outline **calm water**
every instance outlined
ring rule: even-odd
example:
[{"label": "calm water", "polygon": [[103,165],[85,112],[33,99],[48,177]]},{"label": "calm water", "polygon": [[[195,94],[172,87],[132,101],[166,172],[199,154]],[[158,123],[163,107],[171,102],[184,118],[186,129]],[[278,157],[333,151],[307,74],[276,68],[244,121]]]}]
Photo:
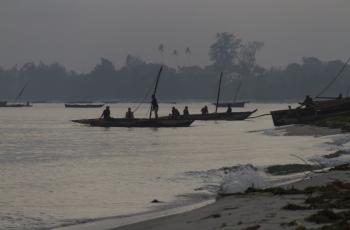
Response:
[{"label": "calm water", "polygon": [[[210,178],[194,172],[202,172],[223,167],[249,163],[258,166],[294,162],[301,163],[291,153],[306,158],[327,153],[332,149],[324,143],[331,141],[329,137],[297,136],[280,135],[282,130],[274,130],[270,116],[252,120],[231,122],[195,122],[190,128],[168,128],[162,129],[138,128],[94,128],[72,123],[71,119],[99,117],[102,109],[67,109],[61,104],[37,104],[30,108],[0,108],[0,229],[35,229],[52,227],[81,220],[128,214],[149,210],[156,205],[150,203],[154,198],[176,206],[189,199],[206,199],[205,194],[210,194],[204,187],[210,191],[212,185],[219,184],[221,178]],[[258,115],[287,105],[273,104],[249,104],[246,110],[258,108]],[[117,116],[124,114],[128,105],[124,104],[111,105],[112,115]],[[172,105],[161,104],[161,113],[167,114]],[[190,112],[198,111],[203,104],[190,104]],[[148,105],[140,109],[136,115],[145,116],[148,111]],[[176,105],[182,110],[184,105]]]}]

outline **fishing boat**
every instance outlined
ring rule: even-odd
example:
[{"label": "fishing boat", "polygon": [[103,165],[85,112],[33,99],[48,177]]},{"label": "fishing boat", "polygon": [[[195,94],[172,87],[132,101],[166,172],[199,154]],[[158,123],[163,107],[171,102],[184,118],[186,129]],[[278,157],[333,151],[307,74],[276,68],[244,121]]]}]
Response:
[{"label": "fishing boat", "polygon": [[84,124],[91,126],[100,127],[153,127],[157,128],[164,127],[186,127],[190,126],[193,122],[195,120],[187,119],[160,119],[136,118],[132,119],[120,118],[112,118],[107,120],[103,119],[89,119],[73,120],[73,122]]},{"label": "fishing boat", "polygon": [[[31,105],[30,102],[22,103],[9,103],[6,101],[0,101],[0,107],[32,107],[32,103]],[[17,102],[19,100],[28,84],[29,84],[29,80],[20,91],[16,98],[15,97],[15,102]]]},{"label": "fishing boat", "polygon": [[[88,119],[72,120],[72,122],[83,124],[91,126],[104,127],[149,127],[153,128],[172,127],[187,127],[192,124],[194,120],[188,118],[184,119],[175,119],[170,117],[162,118],[151,118],[151,111],[149,117],[150,118],[131,118],[133,119],[125,118],[117,118],[99,119],[101,118],[93,119]],[[158,73],[153,93],[153,95],[156,95],[158,84],[163,68],[161,67]]]},{"label": "fishing boat", "polygon": [[74,104],[67,104],[66,102],[65,107],[68,108],[100,108],[104,106],[104,104],[78,104],[72,103]]},{"label": "fishing boat", "polygon": [[321,95],[325,92],[332,86],[339,76],[343,73],[347,66],[350,61],[350,57],[335,76],[329,83],[316,97],[318,100],[313,101],[310,97],[311,102],[309,106],[305,106],[304,103],[299,103],[302,105],[293,109],[289,106],[289,109],[283,110],[271,111],[270,113],[272,117],[273,122],[275,126],[281,126],[295,124],[310,124],[314,122],[322,119],[340,116],[345,116],[350,115],[350,97],[343,98],[341,94],[337,97],[322,97]]},{"label": "fishing boat", "polygon": [[[222,120],[229,121],[240,120],[244,120],[251,116],[251,115],[257,111],[257,109],[256,109],[252,111],[242,112],[233,112],[229,113],[225,112],[204,114],[197,114],[183,115],[177,116],[174,118],[179,119],[184,119],[201,120],[205,120],[203,121],[210,120]],[[170,114],[169,117],[172,117]]]},{"label": "fishing boat", "polygon": [[313,102],[314,106],[305,108],[299,107],[293,109],[291,108],[284,110],[271,111],[270,113],[272,117],[275,126],[281,126],[295,124],[309,124],[318,120],[336,116],[350,115],[350,97],[345,97],[347,98],[315,101]]},{"label": "fishing boat", "polygon": [[243,108],[247,102],[245,101],[239,101],[235,102],[224,102],[218,103],[218,107],[227,107],[231,106],[229,107]]},{"label": "fishing boat", "polygon": [[[230,107],[243,108],[248,101],[237,101],[238,94],[240,90],[242,83],[243,82],[239,82],[239,83],[235,92],[234,98],[232,102],[220,102],[216,105],[219,107]],[[214,103],[213,103],[214,105],[216,104]]]},{"label": "fishing boat", "polygon": [[[202,114],[196,114],[184,115],[176,116],[177,119],[183,119],[204,120],[223,120],[227,121],[240,120],[244,120],[251,116],[251,115],[257,111],[257,109],[251,111],[233,112],[218,112],[219,103],[221,90],[221,84],[223,75],[222,71],[219,80],[219,85],[218,89],[217,98],[215,105],[216,105],[215,111],[214,113]],[[171,115],[169,115],[169,117],[174,117]]]},{"label": "fishing boat", "polygon": [[33,105],[28,102],[24,104],[22,103],[12,103],[2,102],[1,104],[0,102],[0,107],[33,107],[31,106]]}]

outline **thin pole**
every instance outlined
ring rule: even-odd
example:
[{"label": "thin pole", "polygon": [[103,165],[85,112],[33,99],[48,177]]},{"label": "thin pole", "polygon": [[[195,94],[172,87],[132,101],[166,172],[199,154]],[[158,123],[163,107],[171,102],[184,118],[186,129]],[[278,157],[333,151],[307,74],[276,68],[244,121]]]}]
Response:
[{"label": "thin pole", "polygon": [[238,94],[242,84],[242,81],[240,81],[237,87],[234,98],[234,102],[237,100]]},{"label": "thin pole", "polygon": [[219,80],[218,92],[217,97],[216,106],[215,113],[217,113],[219,100],[220,99],[221,85],[223,74],[223,72],[221,72]]},{"label": "thin pole", "polygon": [[329,89],[329,87],[333,85],[333,84],[344,71],[345,70],[347,66],[350,61],[350,57],[349,57],[342,67],[338,72],[336,75],[329,83],[317,96],[318,97],[322,95],[325,91]]},{"label": "thin pole", "polygon": [[[156,80],[156,82],[153,93],[152,95],[156,95],[157,90],[158,86],[158,85],[160,78],[163,68],[163,66],[161,66],[158,73]],[[151,110],[150,108],[149,118],[151,118],[152,110],[152,103],[151,106]]]},{"label": "thin pole", "polygon": [[25,89],[28,85],[30,81],[31,80],[28,80],[17,96],[15,99],[16,102],[22,95]]}]

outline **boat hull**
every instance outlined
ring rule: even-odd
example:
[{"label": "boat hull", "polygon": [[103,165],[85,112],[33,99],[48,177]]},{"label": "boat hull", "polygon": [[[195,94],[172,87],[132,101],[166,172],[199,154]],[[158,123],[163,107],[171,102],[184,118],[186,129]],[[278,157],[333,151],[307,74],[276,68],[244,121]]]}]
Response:
[{"label": "boat hull", "polygon": [[[227,106],[238,108],[243,108],[247,102],[221,102],[223,103],[218,103],[218,107],[229,107]],[[212,104],[216,105],[215,103]]]},{"label": "boat hull", "polygon": [[65,104],[65,107],[68,108],[100,108],[104,106],[104,104]]},{"label": "boat hull", "polygon": [[[174,118],[174,119],[182,119],[201,120],[205,121],[214,120],[222,120],[226,121],[243,120],[247,119],[250,116],[258,110],[254,110],[252,111],[243,112],[219,113],[210,113],[205,115],[199,114],[192,114],[187,116],[181,115]],[[173,118],[174,117],[170,116],[171,117]]]},{"label": "boat hull", "polygon": [[9,108],[13,107],[11,108],[16,107],[32,107],[32,105],[30,104],[11,104],[10,102],[10,104],[5,101],[1,101],[3,102],[0,102],[0,107],[11,107]]},{"label": "boat hull", "polygon": [[112,118],[107,120],[103,119],[91,119],[73,120],[73,122],[84,124],[97,127],[153,127],[157,128],[164,127],[186,127],[190,126],[193,122],[193,120],[185,119],[187,120],[171,119],[132,119],[116,118]]},{"label": "boat hull", "polygon": [[322,101],[314,101],[315,107],[313,108],[301,108],[284,110],[272,111],[270,113],[272,117],[273,122],[275,126],[282,126],[294,124],[309,124],[318,120],[319,120],[331,117],[338,116],[350,115],[350,98],[346,98],[342,99]]}]

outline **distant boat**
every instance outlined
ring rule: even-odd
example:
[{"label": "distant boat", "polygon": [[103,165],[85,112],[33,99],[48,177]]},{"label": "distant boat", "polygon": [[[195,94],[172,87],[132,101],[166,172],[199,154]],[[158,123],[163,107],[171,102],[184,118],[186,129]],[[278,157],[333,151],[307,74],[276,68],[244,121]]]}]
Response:
[{"label": "distant boat", "polygon": [[[216,105],[219,107],[234,107],[238,108],[236,107],[243,108],[245,105],[245,103],[250,103],[247,101],[237,101],[238,94],[240,90],[242,83],[243,82],[239,82],[239,83],[235,92],[235,96],[234,97],[233,102],[220,102]],[[214,105],[216,104],[214,103],[213,103]]]},{"label": "distant boat", "polygon": [[0,103],[0,107],[33,107],[31,106],[33,105],[28,102],[24,104],[20,103],[8,103],[5,101],[1,101]]},{"label": "distant boat", "polygon": [[[0,107],[32,107],[32,103],[31,105],[30,102],[22,103],[9,103],[6,101],[0,101]],[[15,102],[18,101],[18,100],[22,95],[25,89],[29,83],[29,80],[20,91],[15,100]]]},{"label": "distant boat", "polygon": [[[246,105],[244,104],[249,102],[241,101],[243,102],[224,102],[218,103],[218,107],[229,107],[242,108]],[[215,104],[214,102],[213,104]]]},{"label": "distant boat", "polygon": [[65,104],[65,107],[68,108],[100,108],[104,106],[104,104]]}]

